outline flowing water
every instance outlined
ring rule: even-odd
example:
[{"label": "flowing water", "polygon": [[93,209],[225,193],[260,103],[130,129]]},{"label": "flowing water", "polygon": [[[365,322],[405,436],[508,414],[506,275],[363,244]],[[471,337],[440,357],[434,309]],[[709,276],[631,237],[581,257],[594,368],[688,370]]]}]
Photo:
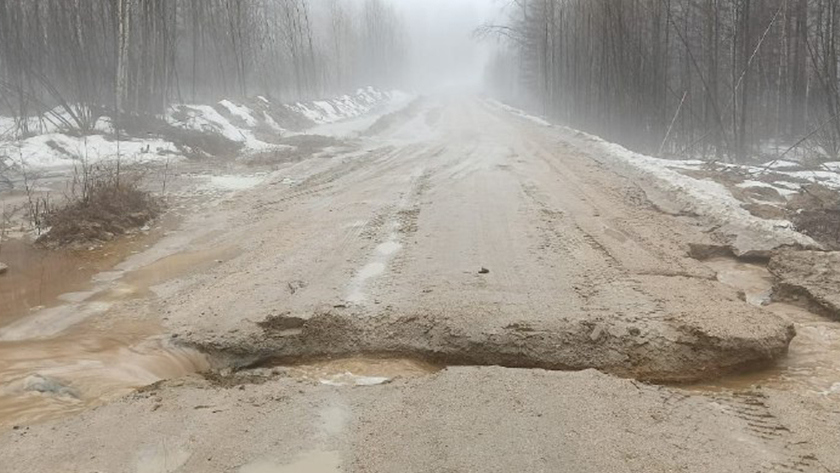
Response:
[{"label": "flowing water", "polygon": [[163,380],[211,368],[208,359],[194,350],[177,346],[159,335],[160,328],[152,324],[123,324],[105,332],[84,323],[56,337],[44,339],[0,343],[0,427],[37,422],[98,405],[129,393],[136,389]]},{"label": "flowing water", "polygon": [[383,384],[397,378],[418,378],[439,371],[441,367],[433,364],[418,360],[402,358],[360,356],[356,357],[302,363],[286,367],[286,373],[290,376],[300,379],[314,381],[327,385],[346,386],[361,386]]},{"label": "flowing water", "polygon": [[744,390],[758,385],[782,389],[788,389],[826,396],[840,396],[840,323],[791,304],[772,301],[774,278],[765,267],[759,264],[747,263],[727,258],[719,258],[705,262],[717,272],[719,281],[743,292],[747,302],[787,318],[795,324],[797,334],[791,343],[787,356],[781,359],[771,368],[749,374],[729,377],[712,383],[697,385],[698,389],[727,389]]},{"label": "flowing water", "polygon": [[[199,352],[178,345],[162,335],[163,329],[156,323],[139,320],[130,313],[122,313],[125,301],[153,293],[156,286],[174,278],[208,268],[239,253],[237,248],[217,248],[168,256],[141,267],[99,272],[145,245],[142,239],[108,247],[104,257],[97,259],[83,252],[48,252],[21,245],[4,247],[4,255],[10,266],[10,272],[0,280],[2,309],[0,313],[0,427],[38,422],[98,405],[155,382],[210,369],[210,360]],[[108,313],[110,324],[104,324],[95,316]]]}]

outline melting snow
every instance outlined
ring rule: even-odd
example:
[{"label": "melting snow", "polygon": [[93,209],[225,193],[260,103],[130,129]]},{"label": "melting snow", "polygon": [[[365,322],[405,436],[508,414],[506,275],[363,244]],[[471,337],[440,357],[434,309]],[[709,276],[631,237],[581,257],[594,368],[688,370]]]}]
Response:
[{"label": "melting snow", "polygon": [[[28,124],[31,130],[39,130],[42,134],[16,141],[2,140],[13,134],[17,128],[15,120],[9,117],[0,117],[0,160],[9,165],[18,165],[22,163],[29,169],[50,169],[69,168],[80,161],[94,162],[119,157],[124,160],[143,162],[183,157],[174,143],[158,139],[128,139],[118,142],[104,135],[114,132],[108,117],[101,118],[96,125],[97,134],[81,137],[65,135],[57,120],[47,121],[31,118]],[[170,106],[166,119],[169,124],[183,129],[222,136],[232,141],[243,144],[246,152],[276,149],[284,146],[264,142],[256,138],[253,130],[263,124],[280,135],[289,134],[267,111],[256,111],[246,106],[223,99],[216,107],[223,107],[241,126],[237,126],[212,106],[183,104]],[[355,95],[346,95],[336,99],[286,105],[288,109],[302,114],[316,123],[333,123],[349,118],[358,117],[389,101],[394,101],[406,95],[396,92],[384,92],[368,87],[357,91]],[[62,109],[56,109],[50,113],[70,119]],[[257,100],[270,107],[271,102],[263,96],[258,96]]]},{"label": "melting snow", "polygon": [[332,123],[349,118],[353,118],[367,113],[385,100],[400,96],[399,92],[383,92],[371,87],[358,90],[354,96],[347,95],[328,101],[316,101],[308,103],[299,103],[287,105],[289,109],[303,115],[317,124],[325,124]]},{"label": "melting snow", "polygon": [[144,162],[171,158],[179,150],[171,143],[157,139],[135,139],[119,141],[113,140],[101,135],[92,135],[84,137],[78,137],[57,133],[52,133],[35,136],[14,142],[0,142],[0,157],[5,156],[14,164],[21,164],[21,159],[28,169],[50,169],[70,167],[82,161],[95,162],[105,159],[114,159],[118,157],[126,162]]},{"label": "melting snow", "polygon": [[797,194],[798,192],[785,187],[780,187],[774,184],[758,181],[748,180],[743,182],[736,185],[736,187],[743,188],[757,188],[755,187],[774,189],[782,195],[790,195]]},{"label": "melting snow", "polygon": [[256,127],[258,123],[254,118],[249,108],[243,106],[239,106],[234,104],[228,100],[223,100],[218,103],[229,111],[233,115],[241,119],[245,122],[247,126],[252,127]]}]

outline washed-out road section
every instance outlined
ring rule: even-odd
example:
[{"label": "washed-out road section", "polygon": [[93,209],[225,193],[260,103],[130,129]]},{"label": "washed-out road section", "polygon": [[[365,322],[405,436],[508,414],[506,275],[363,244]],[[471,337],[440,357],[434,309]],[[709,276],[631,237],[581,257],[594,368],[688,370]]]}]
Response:
[{"label": "washed-out road section", "polygon": [[[638,382],[688,382],[766,366],[785,354],[795,333],[790,320],[745,303],[736,290],[719,283],[713,270],[689,257],[689,245],[715,245],[707,221],[662,213],[643,185],[616,172],[591,150],[570,144],[558,130],[539,126],[478,99],[474,100],[429,100],[382,119],[354,152],[304,160],[213,208],[217,231],[200,244],[237,249],[235,257],[160,290],[143,303],[143,313],[158,314],[175,340],[208,353],[217,363],[263,367],[241,376],[190,377],[158,384],[106,406],[64,420],[0,433],[0,463],[15,471],[206,472],[369,471],[836,471],[840,468],[837,399],[768,389],[745,393],[699,393]],[[277,366],[309,360],[359,355],[411,358],[450,368],[377,386],[358,387],[306,381]]]},{"label": "washed-out road section", "polygon": [[570,370],[593,368],[618,375],[656,381],[689,381],[767,363],[784,353],[794,333],[791,323],[741,303],[736,292],[716,282],[714,273],[688,256],[688,244],[712,243],[702,229],[657,211],[642,188],[548,132],[476,100],[443,104],[428,103],[413,114],[390,116],[390,126],[369,140],[367,151],[352,156],[332,159],[287,187],[275,181],[235,202],[244,211],[232,218],[227,238],[245,248],[242,256],[219,268],[202,286],[166,300],[172,329],[190,343],[210,352],[244,357],[285,359],[346,355],[362,352],[417,356],[452,364],[485,364]]}]

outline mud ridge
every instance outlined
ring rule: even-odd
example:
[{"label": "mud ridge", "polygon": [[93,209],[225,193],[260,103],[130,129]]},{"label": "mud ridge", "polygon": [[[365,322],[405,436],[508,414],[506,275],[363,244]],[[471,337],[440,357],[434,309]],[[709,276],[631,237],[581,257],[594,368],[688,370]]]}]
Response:
[{"label": "mud ridge", "polygon": [[446,317],[427,314],[404,316],[389,315],[369,316],[331,311],[306,319],[277,315],[261,325],[262,336],[247,341],[236,337],[232,343],[223,337],[206,340],[196,338],[183,341],[236,369],[262,365],[325,358],[383,355],[417,359],[440,365],[483,366],[571,371],[594,369],[617,376],[655,383],[687,383],[765,367],[786,353],[788,343],[795,334],[792,325],[782,340],[718,338],[701,330],[683,326],[673,334],[650,333],[637,328],[610,325],[609,321],[549,321],[538,324],[513,324],[503,327],[485,327],[456,328],[446,322]]}]

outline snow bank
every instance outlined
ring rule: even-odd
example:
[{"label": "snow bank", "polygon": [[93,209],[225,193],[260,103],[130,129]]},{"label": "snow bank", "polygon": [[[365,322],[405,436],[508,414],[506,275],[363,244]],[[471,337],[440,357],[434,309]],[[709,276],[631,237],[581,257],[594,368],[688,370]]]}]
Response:
[{"label": "snow bank", "polygon": [[117,141],[101,135],[94,135],[79,137],[58,133],[49,133],[11,142],[0,142],[0,158],[9,164],[17,167],[22,165],[29,169],[51,170],[71,167],[80,162],[94,163],[102,160],[119,158],[127,163],[152,161],[171,158],[178,153],[177,148],[171,143],[157,139],[136,139]]},{"label": "snow bank", "polygon": [[[284,125],[284,120],[301,122],[305,125],[333,123],[367,114],[376,108],[383,107],[407,96],[399,92],[384,92],[371,87],[358,90],[355,94],[333,99],[291,104],[272,103],[270,99],[260,96],[244,103],[237,103],[231,100],[223,100],[214,106],[201,104],[183,104],[170,106],[165,117],[167,123],[176,128],[220,136],[243,145],[244,153],[289,147],[264,141],[259,138],[270,139],[272,134],[279,138],[293,134]],[[84,137],[68,135],[56,121],[43,121],[33,118],[29,124],[31,130],[39,130],[41,134],[21,139],[15,135],[18,126],[11,117],[0,117],[0,164],[18,168],[22,165],[30,170],[54,170],[69,168],[81,161],[92,162],[119,157],[127,161],[144,162],[182,157],[176,144],[161,139],[127,138],[118,142],[111,137],[113,130],[110,119],[105,117],[98,120],[95,134]],[[55,109],[54,114],[66,114],[63,110]]]},{"label": "snow bank", "polygon": [[487,102],[496,107],[504,110],[510,113],[537,124],[541,126],[550,127],[553,125],[544,119],[527,113],[521,110],[508,105],[498,101],[494,99],[487,99]]},{"label": "snow bank", "polygon": [[346,95],[335,99],[285,105],[287,108],[304,116],[316,124],[327,124],[367,114],[377,107],[388,101],[395,100],[401,100],[406,94],[396,91],[384,92],[372,87],[358,89],[354,96]]},{"label": "snow bank", "polygon": [[[63,107],[57,107],[45,113],[40,117],[29,117],[26,121],[26,126],[29,134],[42,134],[59,133],[68,131],[65,123],[75,124],[75,122]],[[18,123],[14,118],[5,116],[0,116],[0,140],[4,140],[13,141],[21,138]],[[99,117],[93,127],[93,131],[103,133],[113,133],[113,129],[109,117]]]},{"label": "snow bank", "polygon": [[747,180],[736,185],[736,187],[747,189],[752,188],[764,188],[773,189],[783,196],[790,196],[798,193],[798,189],[793,189],[784,183],[776,183],[772,184],[760,181],[751,180]]},{"label": "snow bank", "polygon": [[[256,138],[253,131],[247,128],[241,128],[235,125],[212,107],[207,105],[179,105],[171,107],[167,117],[167,122],[171,125],[179,128],[211,134],[216,134],[235,142],[242,143],[248,150],[258,150],[269,149],[271,145]],[[255,128],[258,124],[251,112],[247,107],[237,105],[225,100],[219,103],[230,111],[234,115],[240,117],[248,117],[242,119],[247,123],[252,123]]]},{"label": "snow bank", "polygon": [[[673,195],[683,195],[688,197],[683,203],[687,204],[694,213],[710,218],[722,226],[720,231],[734,238],[732,245],[733,249],[738,255],[771,250],[777,247],[799,245],[805,247],[820,247],[813,239],[794,230],[792,223],[786,220],[770,220],[758,218],[742,207],[742,203],[733,196],[725,186],[709,179],[695,179],[665,166],[663,160],[635,153],[619,145],[607,142],[597,137],[583,134],[588,141],[609,160],[626,164],[656,179],[656,184],[660,189]],[[580,133],[575,130],[568,130],[575,133]]]},{"label": "snow bank", "polygon": [[253,116],[251,111],[248,107],[240,106],[234,104],[228,100],[223,100],[218,103],[226,108],[229,112],[243,121],[247,126],[252,127],[257,127],[257,120]]},{"label": "snow bank", "polygon": [[[563,138],[590,152],[594,159],[607,163],[612,168],[621,168],[626,174],[639,176],[638,182],[655,186],[657,190],[677,200],[687,211],[709,218],[720,226],[718,232],[731,238],[732,250],[739,256],[766,251],[783,246],[800,245],[806,247],[819,248],[819,244],[809,237],[794,230],[792,223],[786,220],[770,220],[758,218],[742,207],[742,203],[734,197],[724,185],[709,179],[696,179],[669,167],[674,161],[647,156],[628,150],[622,146],[574,129],[557,126],[564,134]],[[529,118],[527,113],[502,104],[504,110],[516,110],[515,114],[541,124],[548,123],[536,117]]]},{"label": "snow bank", "polygon": [[[257,96],[255,100],[247,104],[235,103],[230,100],[221,100],[216,108],[205,105],[178,105],[171,107],[167,115],[168,124],[185,129],[207,133],[215,133],[235,142],[242,143],[247,151],[271,149],[278,146],[259,140],[255,134],[257,130],[270,131],[282,136],[294,135],[288,128],[294,128],[299,123],[291,123],[299,121],[317,125],[332,124],[368,114],[373,110],[402,99],[407,95],[396,91],[384,92],[372,87],[360,89],[354,94],[331,99],[289,104],[275,103],[263,96]],[[285,119],[290,123],[278,122],[278,119]],[[230,119],[218,111],[226,112]]]}]

